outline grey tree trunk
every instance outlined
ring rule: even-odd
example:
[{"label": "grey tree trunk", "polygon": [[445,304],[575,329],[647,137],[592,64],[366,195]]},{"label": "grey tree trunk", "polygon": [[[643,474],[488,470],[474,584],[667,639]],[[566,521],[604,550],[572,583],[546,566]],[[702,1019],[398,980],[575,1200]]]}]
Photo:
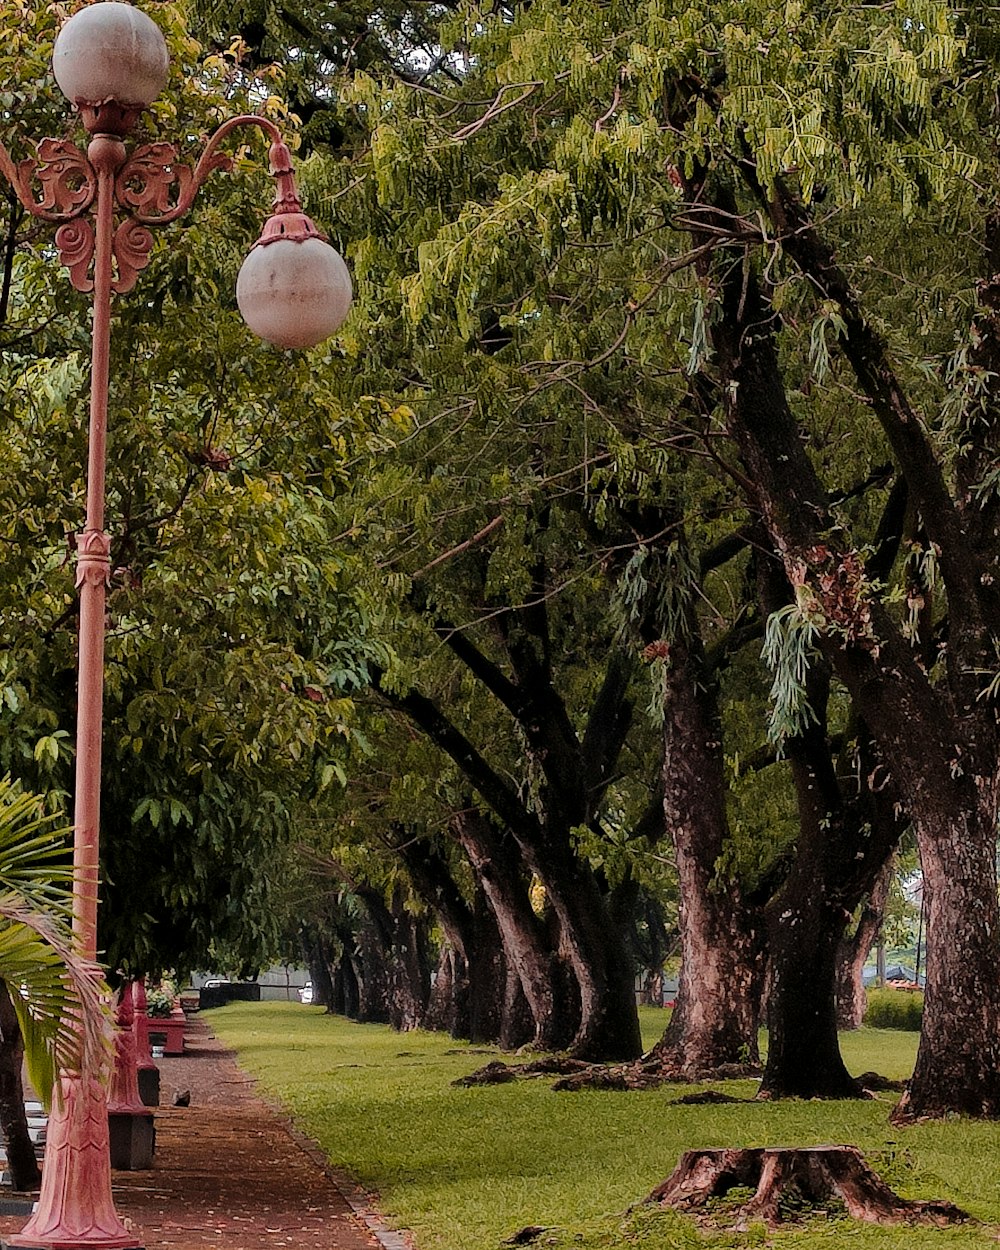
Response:
[{"label": "grey tree trunk", "polygon": [[757,1035],[764,962],[757,921],[733,877],[720,877],[716,869],[729,834],[725,805],[722,740],[714,683],[707,672],[691,612],[687,638],[669,644],[664,681],[664,820],[673,844],[678,875],[681,964],[678,995],[672,1018],[651,1056],[691,1076],[709,1074],[722,1067],[756,1068],[759,1064]]},{"label": "grey tree trunk", "polygon": [[894,859],[888,859],[867,898],[863,902],[854,932],[841,941],[837,955],[837,1023],[840,1030],[852,1031],[861,1027],[867,1005],[867,996],[863,980],[863,969],[876,938],[881,930],[894,869]]}]

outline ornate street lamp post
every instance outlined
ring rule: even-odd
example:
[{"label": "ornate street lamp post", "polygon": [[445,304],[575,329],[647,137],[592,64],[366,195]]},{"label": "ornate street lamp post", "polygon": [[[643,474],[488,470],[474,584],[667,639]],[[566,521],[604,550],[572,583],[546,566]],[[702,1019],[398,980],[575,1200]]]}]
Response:
[{"label": "ornate street lamp post", "polygon": [[[153,240],[150,227],[168,224],[185,214],[211,171],[232,167],[219,145],[237,127],[258,126],[270,140],[270,165],[277,184],[273,212],[243,265],[237,284],[237,302],[252,331],[283,348],[301,348],[317,344],[340,328],[351,306],[351,283],[344,262],[301,209],[287,148],[273,122],[258,116],[237,117],[224,123],[209,139],[193,169],[180,161],[175,146],[161,142],[131,148],[126,143],[141,112],[156,98],[167,80],[168,58],[164,37],[149,16],[118,0],[102,0],[81,10],[63,26],[54,47],[53,68],[59,86],[77,109],[90,139],[85,151],[66,140],[42,139],[33,158],[16,163],[0,143],[0,167],[23,206],[34,216],[56,225],[55,245],[75,287],[93,297],[91,396],[85,529],[78,537],[79,678],[74,830],[74,929],[83,955],[96,962],[105,601],[110,569],[110,542],[104,524],[111,295],[129,291],[148,262]],[[39,1205],[23,1231],[6,1239],[9,1245],[58,1249],[89,1247],[125,1250],[142,1244],[118,1217],[112,1201],[106,1091],[96,1078],[75,1071],[60,1074],[62,1098],[56,1099],[49,1125]]]}]

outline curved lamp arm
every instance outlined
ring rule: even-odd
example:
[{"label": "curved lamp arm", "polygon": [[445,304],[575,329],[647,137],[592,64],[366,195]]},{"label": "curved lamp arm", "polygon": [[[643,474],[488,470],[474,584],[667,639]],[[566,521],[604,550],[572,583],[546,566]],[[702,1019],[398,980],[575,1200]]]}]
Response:
[{"label": "curved lamp arm", "polygon": [[[171,144],[160,143],[139,147],[119,172],[116,187],[118,204],[130,210],[135,220],[147,225],[168,224],[187,212],[210,173],[217,169],[229,171],[234,159],[220,150],[222,142],[237,129],[249,126],[261,129],[270,141],[269,157],[271,174],[276,178],[277,188],[274,205],[277,212],[302,212],[294,178],[290,153],[277,126],[268,119],[257,115],[242,115],[226,121],[210,136],[193,170],[189,166],[177,164],[175,148]],[[176,202],[170,204],[170,193],[174,183],[177,189]]]},{"label": "curved lamp arm", "polygon": [[[191,207],[202,185],[214,170],[232,170],[233,160],[220,146],[237,129],[249,126],[260,129],[270,141],[270,172],[277,182],[272,216],[266,224],[260,241],[275,237],[326,239],[303,210],[296,187],[289,150],[274,122],[257,115],[242,115],[226,121],[211,135],[193,168],[179,160],[176,145],[163,142],[142,145],[123,157],[114,177],[114,205],[127,216],[114,230],[112,248],[117,270],[112,289],[121,294],[133,288],[139,272],[147,265],[154,240],[148,227],[168,224],[183,216]],[[35,157],[16,162],[0,142],[0,168],[22,205],[35,217],[61,226],[55,241],[75,287],[86,292],[92,289],[91,265],[95,245],[94,230],[88,218],[97,198],[99,175],[87,153],[69,141],[46,138],[37,144]]]}]

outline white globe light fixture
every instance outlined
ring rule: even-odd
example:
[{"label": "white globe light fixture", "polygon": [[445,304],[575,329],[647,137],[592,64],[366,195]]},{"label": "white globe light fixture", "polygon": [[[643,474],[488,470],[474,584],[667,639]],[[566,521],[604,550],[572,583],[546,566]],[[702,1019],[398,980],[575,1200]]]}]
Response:
[{"label": "white globe light fixture", "polygon": [[245,323],[260,338],[286,350],[313,347],[335,334],[345,322],[352,304],[352,284],[346,263],[302,209],[294,181],[288,148],[278,141],[270,149],[271,171],[277,183],[274,211],[240,269],[236,286],[237,302]]},{"label": "white globe light fixture", "polygon": [[157,97],[167,81],[169,62],[165,40],[157,24],[142,11],[118,0],[102,0],[82,9],[67,21],[58,34],[53,50],[53,72],[60,88],[70,101],[79,107],[94,107],[113,102],[123,109],[142,110]]},{"label": "white globe light fixture", "polygon": [[285,349],[307,348],[318,344],[333,335],[343,324],[351,307],[352,289],[347,266],[337,251],[318,234],[299,239],[287,237],[263,238],[249,253],[240,270],[236,288],[238,306],[247,325],[259,338]]}]

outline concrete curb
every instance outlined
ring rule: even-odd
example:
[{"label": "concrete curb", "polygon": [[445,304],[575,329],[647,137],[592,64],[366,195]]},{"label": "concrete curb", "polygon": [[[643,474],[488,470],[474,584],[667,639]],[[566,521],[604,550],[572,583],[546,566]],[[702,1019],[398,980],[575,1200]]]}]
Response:
[{"label": "concrete curb", "polygon": [[366,1191],[345,1171],[332,1165],[318,1144],[298,1127],[284,1106],[259,1088],[258,1082],[241,1068],[259,1100],[266,1105],[294,1142],[310,1160],[336,1187],[356,1218],[376,1238],[382,1250],[418,1250],[409,1229],[393,1229],[375,1206],[377,1196]]},{"label": "concrete curb", "polygon": [[290,1136],[316,1166],[320,1168],[336,1187],[347,1202],[356,1218],[363,1223],[378,1241],[383,1250],[417,1250],[410,1230],[399,1230],[391,1228],[374,1206],[375,1196],[365,1191],[348,1173],[331,1165],[318,1145],[298,1128],[290,1118],[284,1108],[277,1108],[268,1100],[272,1107],[282,1119]]}]

